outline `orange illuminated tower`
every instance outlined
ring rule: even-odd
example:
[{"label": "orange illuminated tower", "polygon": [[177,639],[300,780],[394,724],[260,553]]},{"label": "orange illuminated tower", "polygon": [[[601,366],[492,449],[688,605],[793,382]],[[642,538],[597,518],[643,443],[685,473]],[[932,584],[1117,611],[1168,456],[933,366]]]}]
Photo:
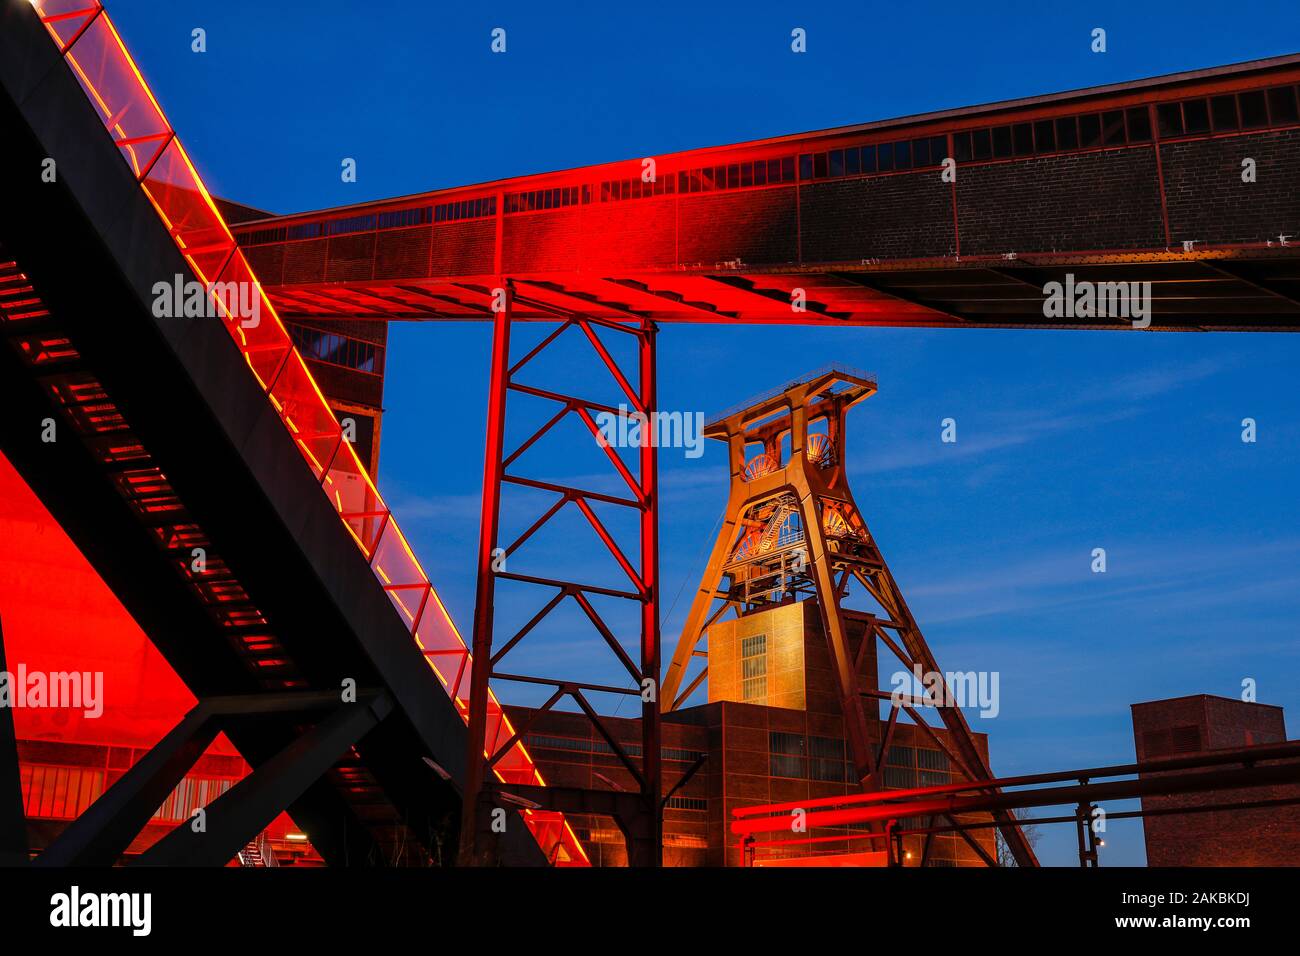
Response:
[{"label": "orange illuminated tower", "polygon": [[[882,788],[880,769],[899,710],[903,711],[947,753],[955,769],[969,781],[987,780],[992,776],[959,707],[936,706],[946,729],[946,742],[931,730],[916,709],[934,702],[865,688],[858,672],[871,640],[851,641],[842,603],[854,585],[871,601],[865,632],[887,646],[909,672],[941,673],[849,489],[845,469],[845,421],[848,410],[876,392],[876,382],[864,373],[830,366],[724,413],[705,427],[705,436],[728,443],[731,486],[722,525],[663,683],[663,707],[678,708],[708,676],[708,663],[682,688],[702,637],[730,610],[741,617],[807,597],[815,598],[834,670],[849,751],[863,789]],[[1020,865],[1035,865],[1035,856],[1020,830],[1006,813],[996,815],[1006,842]],[[888,727],[881,734],[878,698],[891,701]]]}]

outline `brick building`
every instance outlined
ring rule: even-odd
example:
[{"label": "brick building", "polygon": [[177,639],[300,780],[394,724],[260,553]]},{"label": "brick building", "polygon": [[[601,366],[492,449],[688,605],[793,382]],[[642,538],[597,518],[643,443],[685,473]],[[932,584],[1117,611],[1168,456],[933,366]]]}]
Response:
[{"label": "brick building", "polygon": [[[709,703],[664,714],[663,730],[664,793],[703,756],[699,771],[669,800],[664,817],[664,863],[670,866],[734,866],[743,863],[738,839],[728,831],[735,808],[860,793],[847,745],[829,655],[815,602],[806,599],[716,624],[710,630]],[[554,785],[634,790],[632,778],[583,715],[551,712],[537,716],[525,740],[547,780]],[[885,788],[899,789],[944,785],[960,778],[949,767],[948,757],[926,733],[911,724],[898,723],[884,761]],[[883,866],[883,851],[866,857],[872,846],[853,828],[810,830],[808,837],[844,837],[838,840],[756,854],[757,864],[791,863],[813,856],[818,864],[854,863]],[[625,865],[625,841],[611,819],[575,815],[571,821],[596,865]],[[957,834],[935,834],[926,863],[931,866],[983,866],[980,856]],[[615,718],[607,721],[617,739],[635,756],[640,753],[639,721]],[[877,686],[873,640],[859,665],[864,690]],[[918,865],[924,854],[922,837],[905,837],[906,865]],[[972,837],[990,856],[995,853],[992,829],[973,830]],[[853,643],[860,641],[863,616],[845,612]],[[506,708],[517,726],[527,725],[533,714],[528,708]],[[875,718],[869,724],[874,745],[879,748],[885,723]],[[987,760],[987,735],[975,734],[976,745]],[[924,826],[922,820],[903,820],[903,828]],[[945,741],[947,731],[936,729],[933,734]]]},{"label": "brick building", "polygon": [[[1300,865],[1300,804],[1190,813],[1165,813],[1172,809],[1247,804],[1291,798],[1300,800],[1300,784],[1142,798],[1143,813],[1160,812],[1143,818],[1148,866],[1261,866]],[[1215,750],[1284,742],[1287,738],[1282,708],[1204,694],[1133,704],[1132,715],[1136,753],[1139,761],[1175,756],[1188,756]]]}]

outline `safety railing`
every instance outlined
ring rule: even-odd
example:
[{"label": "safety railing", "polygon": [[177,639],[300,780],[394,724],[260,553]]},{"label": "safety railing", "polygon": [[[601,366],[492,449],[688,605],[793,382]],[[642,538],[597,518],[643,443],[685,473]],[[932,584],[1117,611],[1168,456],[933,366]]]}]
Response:
[{"label": "safety railing", "polygon": [[[189,158],[100,2],[84,0],[31,0],[37,12],[198,281],[204,285],[212,305],[327,496],[383,586],[399,615],[464,721],[469,722],[470,658],[468,649],[393,516],[341,428]],[[524,809],[524,820],[547,856],[558,865],[589,865],[585,851],[561,813]],[[502,783],[545,785],[545,781],[523,742],[517,742],[493,768]],[[516,734],[497,698],[489,691],[486,753],[494,754]]]}]

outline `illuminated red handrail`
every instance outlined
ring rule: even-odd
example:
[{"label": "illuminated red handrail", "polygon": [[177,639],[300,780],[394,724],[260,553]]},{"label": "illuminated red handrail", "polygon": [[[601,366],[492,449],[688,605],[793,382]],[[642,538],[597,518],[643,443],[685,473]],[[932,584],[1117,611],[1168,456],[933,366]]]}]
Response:
[{"label": "illuminated red handrail", "polygon": [[[273,404],[302,455],[362,552],[462,719],[468,722],[470,653],[430,581],[331,410],[110,19],[99,0],[31,0],[37,12],[168,231],[208,295],[260,386]],[[541,848],[556,865],[590,865],[584,850],[562,813],[525,809],[524,819]],[[503,783],[546,785],[521,739],[496,764],[493,771]],[[515,733],[497,698],[489,691],[486,754],[496,753]],[[239,291],[256,298],[251,309],[242,306]]]}]

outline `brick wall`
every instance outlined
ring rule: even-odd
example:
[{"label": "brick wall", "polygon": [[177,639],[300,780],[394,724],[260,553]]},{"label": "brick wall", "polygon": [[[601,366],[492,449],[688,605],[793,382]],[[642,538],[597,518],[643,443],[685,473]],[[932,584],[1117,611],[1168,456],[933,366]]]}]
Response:
[{"label": "brick wall", "polygon": [[[1260,242],[1277,239],[1279,234],[1300,237],[1300,190],[1295,183],[1300,164],[1300,130],[1289,130],[1170,144],[1161,147],[1171,238],[1176,245],[1187,239],[1208,242]],[[1242,182],[1242,160],[1248,157],[1256,160],[1255,183]]]},{"label": "brick wall", "polygon": [[[1300,864],[1300,805],[1143,817],[1148,866],[1272,866]],[[1194,696],[1132,705],[1135,750],[1139,760],[1284,741],[1286,737],[1282,711],[1276,707],[1205,695]],[[1300,797],[1300,784],[1142,798],[1142,806],[1145,811],[1177,809]]]},{"label": "brick wall", "polygon": [[1164,247],[1164,239],[1154,150],[1148,147],[1044,157],[959,168],[957,181],[958,213],[962,255],[972,255],[1150,247]]},{"label": "brick wall", "polygon": [[943,183],[937,170],[862,179],[817,183],[801,187],[800,210],[804,262],[856,261],[866,258],[908,258],[945,256],[955,253],[953,226],[951,184]]}]

